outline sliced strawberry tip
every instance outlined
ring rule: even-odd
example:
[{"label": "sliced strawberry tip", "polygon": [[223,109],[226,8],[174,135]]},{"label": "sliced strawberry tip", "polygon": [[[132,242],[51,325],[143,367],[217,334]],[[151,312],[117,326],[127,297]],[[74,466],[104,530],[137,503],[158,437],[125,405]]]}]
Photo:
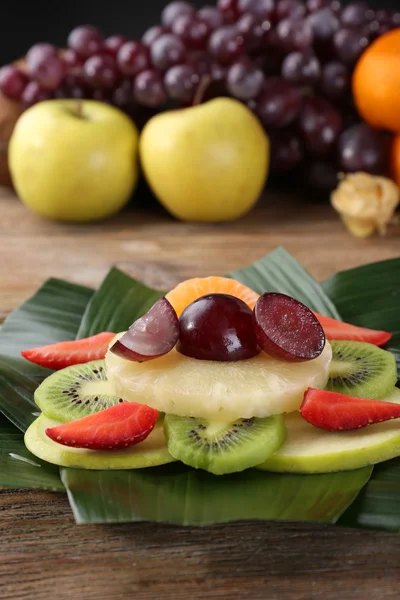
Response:
[{"label": "sliced strawberry tip", "polygon": [[323,429],[332,431],[353,430],[393,419],[400,418],[400,404],[377,400],[365,399],[329,391],[308,388],[304,395],[304,399],[300,408],[300,414],[305,420],[316,427]]},{"label": "sliced strawberry tip", "polygon": [[144,440],[152,432],[158,417],[158,411],[148,406],[136,403],[123,402],[117,405],[94,414],[65,424],[46,429],[46,435],[59,444],[71,447],[98,450],[119,450],[133,446]]},{"label": "sliced strawberry tip", "polygon": [[315,314],[323,328],[327,339],[330,340],[348,340],[366,342],[379,346],[386,344],[392,337],[392,334],[386,331],[376,330],[360,327],[321,315],[315,312]]},{"label": "sliced strawberry tip", "polygon": [[81,364],[95,360],[104,359],[110,343],[116,334],[109,332],[104,332],[93,336],[78,340],[66,341],[22,351],[21,355],[31,362],[41,366],[56,370],[65,368],[72,365]]}]

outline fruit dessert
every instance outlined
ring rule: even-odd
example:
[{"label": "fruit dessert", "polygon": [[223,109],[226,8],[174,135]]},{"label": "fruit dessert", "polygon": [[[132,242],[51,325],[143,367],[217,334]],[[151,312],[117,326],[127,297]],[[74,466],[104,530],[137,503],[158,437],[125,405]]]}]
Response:
[{"label": "fruit dessert", "polygon": [[317,473],[355,469],[400,455],[400,389],[396,390],[397,372],[394,356],[382,347],[390,338],[391,333],[357,327],[313,312],[295,299],[280,293],[258,294],[236,280],[220,277],[187,280],[159,300],[125,332],[100,334],[91,338],[23,351],[23,355],[32,362],[57,369],[36,390],[35,401],[42,412],[25,434],[26,447],[35,455],[54,464],[91,469],[132,469],[160,465],[175,461],[219,475],[237,472],[250,468],[280,472]]}]

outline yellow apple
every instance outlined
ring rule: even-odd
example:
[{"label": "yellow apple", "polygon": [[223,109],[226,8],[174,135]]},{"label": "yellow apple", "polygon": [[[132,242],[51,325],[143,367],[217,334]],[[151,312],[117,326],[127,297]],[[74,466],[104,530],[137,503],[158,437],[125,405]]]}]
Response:
[{"label": "yellow apple", "polygon": [[138,177],[138,132],[133,122],[121,111],[104,103],[86,100],[82,101],[60,99],[38,103],[24,112],[17,122],[9,144],[8,160],[14,186],[23,203],[41,216],[63,221],[89,221],[104,218],[120,210],[128,201],[135,188]]},{"label": "yellow apple", "polygon": [[234,99],[218,98],[197,106],[162,113],[153,117],[146,125],[140,138],[140,158],[146,178],[154,193],[169,212],[180,220],[217,222],[236,219],[250,210],[259,197],[268,175],[269,159],[269,141],[260,123],[249,109]]}]

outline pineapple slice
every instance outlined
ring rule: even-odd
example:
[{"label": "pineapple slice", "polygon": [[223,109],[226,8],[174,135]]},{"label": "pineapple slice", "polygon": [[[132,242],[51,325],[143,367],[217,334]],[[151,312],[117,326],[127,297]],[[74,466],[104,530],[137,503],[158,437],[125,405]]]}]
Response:
[{"label": "pineapple slice", "polygon": [[138,402],[146,404],[168,414],[198,417],[212,420],[263,417],[298,410],[302,401],[304,392],[308,387],[323,388],[327,383],[332,354],[331,346],[327,341],[324,350],[319,357],[311,361],[296,363],[277,360],[262,352],[256,357],[236,362],[223,362],[196,360],[183,355],[174,350],[162,357],[142,363],[134,362],[118,357],[109,351],[106,356],[106,364],[109,381],[114,385],[117,395],[127,401]]}]

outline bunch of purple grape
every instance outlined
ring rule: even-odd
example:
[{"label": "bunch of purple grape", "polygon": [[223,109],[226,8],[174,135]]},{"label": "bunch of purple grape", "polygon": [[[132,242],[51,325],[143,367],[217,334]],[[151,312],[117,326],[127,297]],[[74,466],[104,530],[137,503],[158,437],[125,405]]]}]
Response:
[{"label": "bunch of purple grape", "polygon": [[112,103],[133,116],[140,106],[156,111],[175,106],[189,106],[200,87],[207,88],[202,99],[218,96],[231,96],[248,105],[261,120],[270,137],[272,145],[272,174],[300,172],[305,181],[314,188],[328,188],[336,183],[337,172],[361,170],[378,174],[387,173],[390,138],[386,133],[374,130],[361,121],[352,102],[351,85],[352,70],[361,54],[373,40],[390,30],[400,26],[400,12],[373,10],[364,2],[355,2],[342,8],[338,0],[264,0],[218,0],[217,6],[207,6],[197,11],[189,2],[178,1],[168,4],[162,14],[162,24],[150,28],[138,42],[118,34],[105,39],[95,27],[79,26],[70,33],[66,50],[60,50],[49,44],[37,44],[28,51],[24,66],[8,65],[0,69],[0,90],[7,96],[28,106],[49,98],[91,98]]}]

